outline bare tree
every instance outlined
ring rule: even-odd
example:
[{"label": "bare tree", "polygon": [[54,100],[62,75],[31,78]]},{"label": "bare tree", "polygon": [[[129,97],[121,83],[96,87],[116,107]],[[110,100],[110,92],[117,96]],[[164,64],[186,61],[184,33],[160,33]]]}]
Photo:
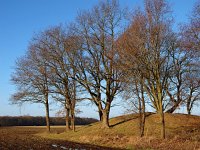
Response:
[{"label": "bare tree", "polygon": [[169,10],[167,3],[163,0],[145,0],[145,12],[138,10],[133,17],[133,21],[129,28],[125,32],[121,38],[124,44],[122,47],[122,54],[126,56],[125,66],[129,69],[136,70],[144,81],[143,87],[146,93],[147,93],[152,105],[160,116],[162,126],[161,133],[161,137],[165,139],[165,127],[164,112],[165,104],[166,90],[168,86],[169,75],[171,66],[170,65],[170,56],[169,56],[173,42],[172,39],[173,34],[170,27],[171,22],[171,18],[168,14]]},{"label": "bare tree", "polygon": [[190,62],[188,66],[188,71],[186,75],[184,80],[185,80],[184,86],[186,87],[183,92],[186,99],[186,103],[187,109],[188,114],[190,114],[193,107],[195,103],[199,101],[200,98],[199,97],[200,78],[199,74],[200,60],[200,2],[198,1],[197,1],[194,7],[191,15],[189,19],[190,22],[189,23],[182,26],[181,29],[181,46],[182,50],[186,53],[189,53]]},{"label": "bare tree", "polygon": [[198,60],[197,62],[192,55],[186,51],[179,48],[181,47],[177,47],[171,51],[172,67],[169,80],[169,85],[167,89],[167,93],[170,99],[169,104],[171,103],[173,105],[165,112],[169,113],[173,113],[178,107],[183,106],[186,102],[188,112],[190,115],[190,110],[191,110],[193,106],[193,102],[197,101],[199,98],[199,91],[198,93],[199,85],[199,70],[197,64]]},{"label": "bare tree", "polygon": [[[70,64],[73,63],[74,65],[75,57],[75,53],[72,51],[75,50],[75,45],[73,37],[68,37],[67,35],[67,31],[66,31],[60,26],[56,27],[54,27],[49,29],[44,32],[43,33],[43,38],[39,41],[44,44],[46,54],[44,60],[45,58],[48,62],[48,66],[50,69],[51,73],[49,76],[49,80],[52,87],[53,98],[62,103],[64,106],[66,110],[66,130],[70,130],[70,115],[71,117],[71,124],[74,131],[75,129],[75,123],[74,125],[75,117],[75,109],[77,94],[76,96],[77,90],[76,92],[77,86],[76,81],[72,79],[76,74],[75,69],[71,66],[74,66]],[[77,45],[78,41],[76,41]]]},{"label": "bare tree", "polygon": [[43,50],[39,48],[41,44],[36,41],[33,41],[33,42],[30,46],[25,56],[22,57],[17,60],[16,65],[15,71],[12,75],[11,82],[18,87],[16,88],[18,89],[16,93],[12,95],[11,99],[14,104],[17,103],[17,104],[26,102],[35,103],[41,103],[45,105],[46,113],[46,118],[47,130],[49,133],[50,129],[49,108],[49,90],[48,71],[49,71],[47,66],[46,61],[42,56],[45,54]]},{"label": "bare tree", "polygon": [[115,40],[119,37],[119,33],[123,19],[123,12],[120,8],[118,2],[114,0],[104,2],[101,2],[90,11],[80,13],[77,18],[77,22],[72,29],[77,36],[82,42],[82,46],[80,49],[80,61],[78,65],[78,70],[79,74],[76,76],[76,80],[81,84],[90,95],[89,99],[97,106],[99,112],[99,116],[103,127],[109,127],[109,118],[110,108],[113,101],[120,88],[120,83],[118,79],[121,73],[114,67],[114,61],[116,58],[116,53]]},{"label": "bare tree", "polygon": [[145,111],[146,104],[145,99],[147,98],[147,94],[144,88],[145,80],[141,71],[142,64],[140,63],[136,63],[138,62],[135,57],[136,53],[137,53],[136,50],[139,50],[143,44],[144,40],[145,34],[142,30],[145,30],[146,25],[145,20],[145,16],[139,9],[134,12],[133,19],[132,17],[133,20],[130,26],[119,38],[117,41],[119,59],[117,63],[118,67],[123,73],[120,80],[122,81],[123,96],[125,94],[124,98],[128,100],[132,103],[134,108],[139,112],[139,116],[140,136],[144,136],[145,118],[146,118]]},{"label": "bare tree", "polygon": [[139,74],[136,78],[135,74],[128,72],[124,77],[127,79],[123,79],[123,83],[121,88],[123,88],[122,96],[126,101],[129,105],[130,106],[126,108],[129,113],[131,112],[138,113],[139,113],[139,123],[140,133],[140,137],[143,137],[144,135],[145,122],[146,116],[145,112],[146,106],[145,98],[147,97],[145,92],[142,77],[141,79]]},{"label": "bare tree", "polygon": [[180,49],[180,45],[178,41],[177,42],[178,38],[174,37],[174,44],[172,45],[172,49],[170,53],[171,61],[171,70],[170,74],[169,83],[167,90],[167,94],[170,100],[169,103],[168,108],[169,106],[168,110],[165,111],[168,113],[172,113],[185,102],[185,98],[183,94],[183,90],[186,88],[184,84],[185,80],[184,81],[185,76],[187,73],[189,68],[188,67],[190,63],[190,58],[188,53],[186,53]]},{"label": "bare tree", "polygon": [[188,114],[191,114],[191,112],[195,104],[200,101],[200,84],[199,67],[197,70],[192,70],[191,68],[187,75],[185,79],[186,79],[186,81],[185,86],[188,87],[184,89],[184,95],[186,98],[186,105]]}]

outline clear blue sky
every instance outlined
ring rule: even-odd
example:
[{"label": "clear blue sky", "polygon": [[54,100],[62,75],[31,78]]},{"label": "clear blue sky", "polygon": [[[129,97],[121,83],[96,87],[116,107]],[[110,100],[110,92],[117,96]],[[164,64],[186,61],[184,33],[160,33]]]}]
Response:
[{"label": "clear blue sky", "polygon": [[[78,10],[90,9],[93,6],[98,3],[98,0],[0,0],[0,116],[5,115],[44,115],[44,109],[42,105],[34,105],[26,104],[20,108],[16,106],[10,105],[9,98],[11,94],[15,92],[15,87],[11,84],[10,80],[10,76],[13,71],[15,63],[16,58],[23,55],[33,34],[51,26],[56,25],[60,23],[68,23],[74,20],[76,16]],[[188,17],[187,16],[191,11],[195,1],[198,0],[169,0],[170,4],[171,4],[176,23],[186,22]],[[142,6],[143,2],[142,0],[119,0],[121,6],[128,6],[129,8],[133,8],[137,6]],[[86,107],[82,107],[83,112],[80,116],[93,117],[98,117],[94,107],[90,107],[86,109]],[[116,107],[111,109],[111,116],[119,115],[124,112],[118,107]],[[56,108],[52,108],[51,115],[54,115],[54,111],[56,111]]]}]

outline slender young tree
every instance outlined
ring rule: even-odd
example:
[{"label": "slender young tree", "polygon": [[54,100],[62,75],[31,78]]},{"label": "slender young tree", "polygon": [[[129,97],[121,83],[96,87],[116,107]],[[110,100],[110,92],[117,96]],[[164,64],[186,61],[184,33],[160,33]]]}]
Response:
[{"label": "slender young tree", "polygon": [[123,99],[125,99],[126,103],[128,103],[127,111],[130,113],[131,112],[138,113],[139,115],[139,121],[140,137],[143,137],[144,135],[145,121],[146,117],[145,110],[146,106],[145,102],[145,98],[147,97],[145,93],[143,82],[142,78],[138,78],[139,76],[139,74],[136,78],[135,73],[133,76],[133,72],[131,73],[130,71],[128,74],[128,71],[124,77],[127,79],[123,79],[123,83],[122,86],[123,90],[122,95]]},{"label": "slender young tree", "polygon": [[[132,24],[128,28],[120,37],[117,41],[117,43],[119,59],[116,63],[117,64],[119,69],[123,72],[122,77],[120,80],[122,81],[122,85],[123,93],[125,93],[126,97],[133,105],[139,113],[139,117],[140,135],[141,137],[144,136],[145,120],[146,116],[145,115],[145,100],[147,96],[144,88],[145,80],[141,71],[142,65],[142,64],[138,62],[135,57],[136,53],[137,53],[136,50],[138,50],[142,47],[144,40],[145,34],[142,30],[146,31],[145,30],[146,25],[145,20],[146,22],[145,17],[143,13],[139,10],[136,10],[134,13],[133,20]],[[137,33],[134,32],[136,31]]]}]

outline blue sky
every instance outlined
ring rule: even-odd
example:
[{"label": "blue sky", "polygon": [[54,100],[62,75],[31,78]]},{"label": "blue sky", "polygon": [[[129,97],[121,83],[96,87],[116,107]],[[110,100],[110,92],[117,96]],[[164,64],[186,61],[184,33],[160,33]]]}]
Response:
[{"label": "blue sky", "polygon": [[[26,49],[31,38],[34,34],[43,30],[51,26],[57,25],[61,23],[69,23],[75,19],[77,11],[89,9],[93,6],[98,3],[98,0],[0,0],[0,73],[0,116],[5,115],[44,115],[44,109],[42,105],[35,105],[27,104],[21,107],[10,105],[9,98],[11,94],[15,92],[15,87],[11,84],[10,80],[10,76],[14,69],[15,62],[17,58],[25,54]],[[176,24],[187,21],[188,15],[191,11],[194,4],[197,0],[169,0],[170,5],[172,6],[173,14]],[[128,6],[130,9],[138,6],[142,7],[143,1],[141,0],[120,0],[121,7]],[[95,107],[89,106],[89,108],[81,105],[83,112],[80,116],[93,117],[97,117],[98,115],[95,111]],[[123,110],[118,107],[114,107],[111,111],[111,116],[115,116],[123,113]],[[53,106],[51,114],[52,116],[57,109],[57,108]]]}]

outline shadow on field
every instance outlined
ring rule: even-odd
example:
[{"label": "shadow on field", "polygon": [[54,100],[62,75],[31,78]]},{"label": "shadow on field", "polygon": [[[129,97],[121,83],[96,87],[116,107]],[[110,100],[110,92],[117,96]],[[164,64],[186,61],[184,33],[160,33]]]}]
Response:
[{"label": "shadow on field", "polygon": [[[111,127],[113,127],[124,123],[132,120],[140,118],[139,117],[139,115],[136,116],[137,115],[132,116],[128,116],[130,117],[126,116],[121,117],[122,121],[120,121],[110,126]],[[148,112],[145,114],[146,118],[150,116],[151,115],[155,114],[156,113]]]}]

